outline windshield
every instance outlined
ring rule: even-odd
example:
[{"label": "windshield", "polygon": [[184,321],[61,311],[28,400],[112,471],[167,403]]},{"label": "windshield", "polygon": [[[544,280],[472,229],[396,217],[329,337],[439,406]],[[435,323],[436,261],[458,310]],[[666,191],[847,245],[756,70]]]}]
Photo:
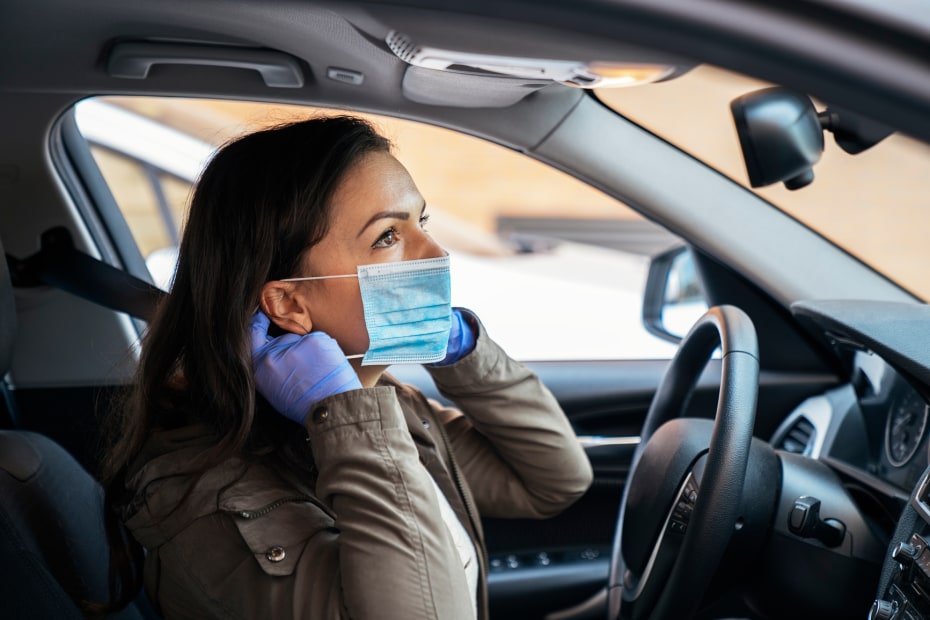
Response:
[{"label": "windshield", "polygon": [[[926,266],[930,260],[930,247],[925,229],[930,198],[930,146],[896,133],[867,151],[853,156],[842,151],[828,133],[825,137],[826,148],[821,161],[814,166],[815,181],[810,185],[792,192],[780,184],[752,190],[779,208],[807,225],[886,276],[925,300],[930,298],[930,278],[926,278]],[[710,165],[748,188],[749,182],[729,104],[736,96],[772,85],[713,67],[701,66],[674,80],[634,88],[597,90],[597,95],[608,106]],[[815,102],[819,111],[825,106]]]}]

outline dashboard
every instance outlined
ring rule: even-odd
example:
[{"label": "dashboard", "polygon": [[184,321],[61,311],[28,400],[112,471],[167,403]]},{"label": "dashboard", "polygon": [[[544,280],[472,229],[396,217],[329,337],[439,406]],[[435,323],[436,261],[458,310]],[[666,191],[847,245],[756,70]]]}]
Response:
[{"label": "dashboard", "polygon": [[[793,307],[794,313],[826,339],[843,360],[851,379],[848,384],[805,401],[783,423],[772,437],[775,447],[817,458],[828,458],[862,471],[864,482],[882,482],[895,487],[903,494],[909,495],[930,463],[930,308],[923,305],[876,302],[839,301],[835,302],[801,302]],[[806,435],[797,431],[806,424],[809,429]]]},{"label": "dashboard", "polygon": [[924,396],[899,374],[888,368],[886,384],[875,394],[859,398],[859,406],[866,419],[873,417],[884,420],[881,457],[876,464],[876,475],[909,492],[917,483],[921,475],[930,463],[930,452],[928,448],[928,416],[930,408]]},{"label": "dashboard", "polygon": [[835,350],[848,371],[849,383],[806,400],[789,415],[771,438],[774,448],[818,459],[836,472],[845,490],[878,539],[886,541],[885,551],[878,559],[881,565],[877,596],[868,617],[883,620],[930,618],[930,429],[930,305],[846,300],[834,301],[800,302],[792,306],[792,312],[811,332],[825,339]]},{"label": "dashboard", "polygon": [[923,397],[915,390],[909,387],[902,390],[901,394],[893,398],[886,414],[885,446],[884,455],[888,463],[893,467],[898,468],[907,466],[918,452],[923,440],[927,426],[928,406]]}]

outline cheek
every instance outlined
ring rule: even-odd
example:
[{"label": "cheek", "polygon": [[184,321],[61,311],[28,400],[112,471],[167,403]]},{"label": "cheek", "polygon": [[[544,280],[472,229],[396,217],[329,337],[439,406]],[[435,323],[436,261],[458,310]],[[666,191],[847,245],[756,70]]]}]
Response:
[{"label": "cheek", "polygon": [[367,350],[369,341],[367,330],[365,323],[363,309],[360,299],[359,298],[357,306],[353,306],[352,311],[347,311],[343,314],[344,320],[344,333],[342,337],[337,339],[347,355],[363,353]]},{"label": "cheek", "polygon": [[313,310],[314,318],[314,329],[324,332],[336,339],[345,353],[349,355],[366,352],[368,344],[368,337],[360,293],[357,287],[343,286],[330,292],[326,297],[324,303],[320,304]]}]

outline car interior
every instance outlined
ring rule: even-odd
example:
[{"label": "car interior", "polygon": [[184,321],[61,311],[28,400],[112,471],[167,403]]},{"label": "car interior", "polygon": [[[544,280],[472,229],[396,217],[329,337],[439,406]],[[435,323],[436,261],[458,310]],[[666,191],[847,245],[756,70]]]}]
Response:
[{"label": "car interior", "polygon": [[[374,115],[424,124],[489,143],[589,185],[645,224],[580,226],[569,205],[556,217],[501,216],[492,235],[515,256],[541,255],[599,233],[599,253],[621,233],[632,236],[635,301],[592,305],[544,286],[538,301],[507,308],[533,327],[534,352],[551,338],[594,341],[617,325],[634,325],[658,351],[589,356],[529,355],[523,360],[555,394],[592,462],[596,479],[584,498],[548,521],[485,519],[491,618],[595,618],[930,618],[930,349],[920,222],[888,215],[916,235],[913,256],[898,237],[880,248],[917,271],[908,281],[811,223],[815,217],[867,231],[854,204],[824,215],[780,209],[780,193],[806,193],[826,208],[839,201],[819,186],[821,156],[869,166],[889,143],[924,155],[930,135],[930,62],[925,58],[928,24],[861,3],[707,3],[699,9],[689,2],[311,2],[299,0],[167,0],[160,2],[33,0],[0,8],[0,231],[6,268],[0,268],[0,365],[5,373],[0,422],[0,611],[9,618],[80,618],[82,602],[106,600],[109,564],[101,489],[94,478],[101,451],[99,419],[131,382],[147,320],[169,289],[157,281],[96,150],[101,143],[78,117],[80,101],[137,101],[136,112],[157,101],[203,100]],[[638,108],[623,93],[684,83],[708,65],[750,76],[765,87],[722,102],[739,179],[639,118],[639,110],[669,113],[688,126],[706,124],[689,101],[671,95]],[[692,271],[701,310],[671,330],[677,289]],[[391,373],[442,401],[423,368],[397,365]],[[143,593],[115,618],[161,618],[157,604]],[[586,257],[605,268],[589,275],[600,287],[620,286],[606,253]],[[568,313],[555,324],[531,323],[538,306],[562,304]],[[148,158],[147,137],[121,129],[131,159]],[[508,270],[492,268],[475,289],[513,286]],[[426,141],[427,159],[462,162]],[[581,281],[587,262],[560,277]],[[842,178],[873,180],[865,171]],[[485,183],[464,169],[468,184]]]}]

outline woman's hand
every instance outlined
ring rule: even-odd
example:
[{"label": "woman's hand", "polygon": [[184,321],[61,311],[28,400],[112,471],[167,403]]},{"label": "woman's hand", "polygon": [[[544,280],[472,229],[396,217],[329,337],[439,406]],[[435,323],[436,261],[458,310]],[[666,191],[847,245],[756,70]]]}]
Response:
[{"label": "woman's hand", "polygon": [[472,351],[476,345],[477,333],[477,319],[468,311],[464,311],[460,308],[453,308],[451,320],[452,324],[445,359],[430,365],[435,367],[450,365],[458,361]]},{"label": "woman's hand", "polygon": [[330,336],[322,332],[312,332],[302,336],[290,333],[273,338],[268,335],[270,320],[261,310],[254,316],[250,329],[253,369],[257,389],[277,411],[294,421],[303,424],[308,412],[315,403],[329,396],[362,387],[357,374],[348,362],[338,343]]}]

